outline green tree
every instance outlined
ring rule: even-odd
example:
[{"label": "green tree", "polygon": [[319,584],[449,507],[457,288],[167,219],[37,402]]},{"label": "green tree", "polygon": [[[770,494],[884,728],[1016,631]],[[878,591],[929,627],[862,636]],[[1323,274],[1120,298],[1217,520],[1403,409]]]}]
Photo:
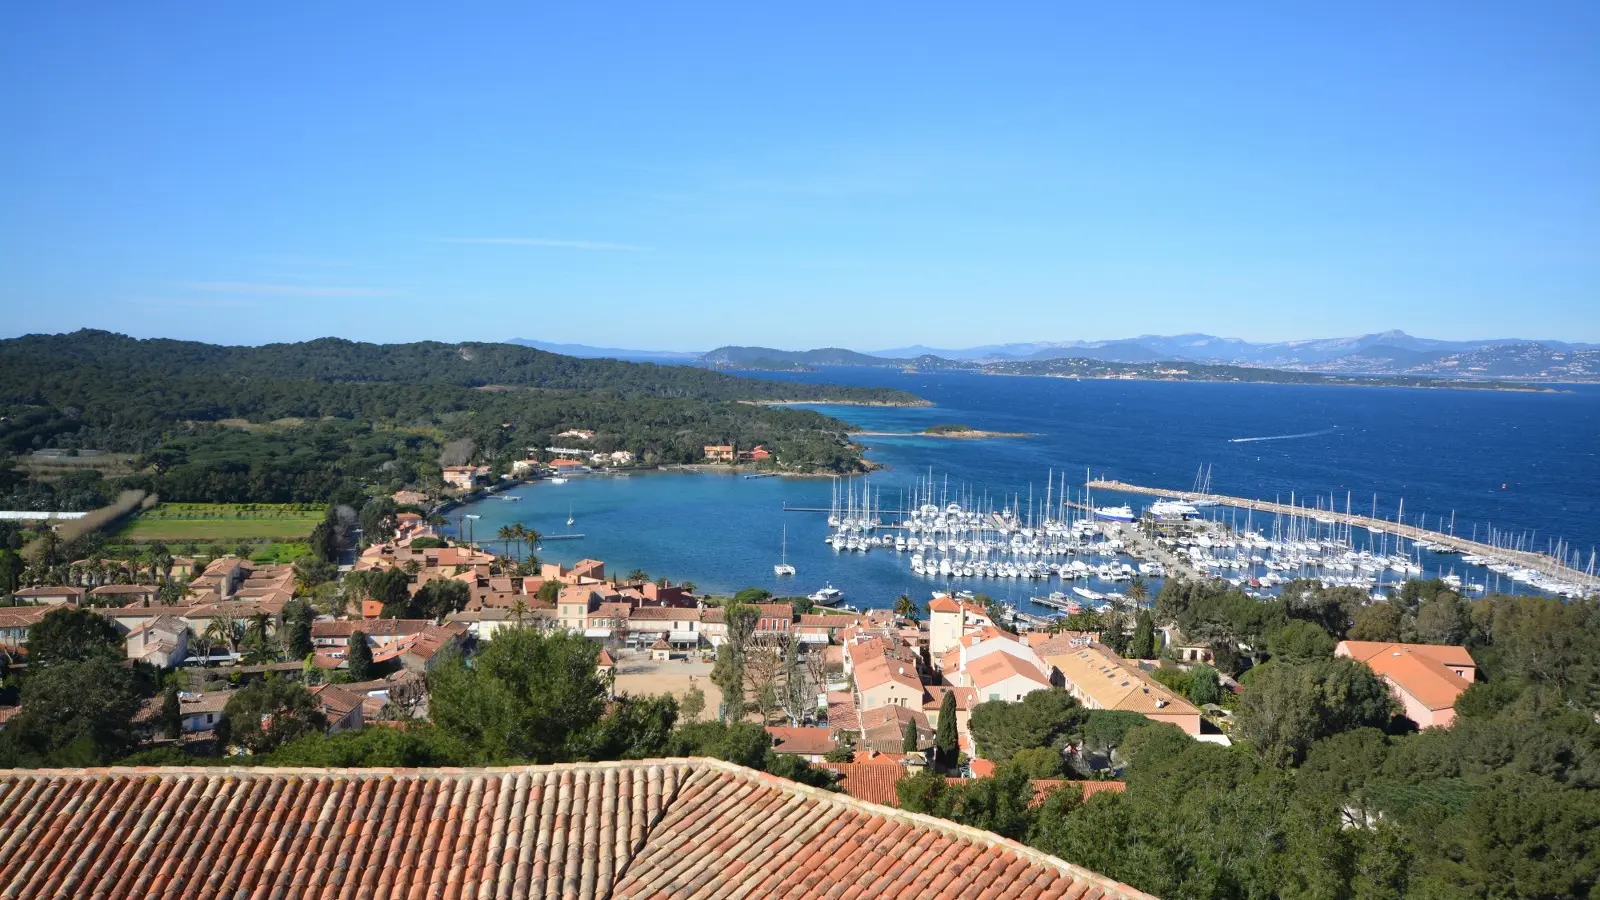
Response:
[{"label": "green tree", "polygon": [[27,645],[30,667],[46,667],[65,662],[80,662],[93,658],[121,659],[123,642],[111,620],[87,609],[62,605],[46,613],[40,621],[29,630]]},{"label": "green tree", "polygon": [[328,724],[320,704],[307,689],[297,682],[284,679],[269,678],[251,683],[228,699],[217,729],[218,742],[223,746],[236,745],[253,754],[268,753],[285,743],[307,734],[322,734]]},{"label": "green tree", "polygon": [[1137,614],[1133,633],[1127,647],[1128,654],[1134,659],[1147,659],[1154,658],[1156,653],[1156,643],[1152,616],[1148,610],[1141,609]]},{"label": "green tree", "polygon": [[970,722],[970,731],[979,753],[998,764],[1005,764],[1019,750],[1030,747],[1046,747],[1059,750],[1084,720],[1085,712],[1069,694],[1060,690],[1039,690],[1027,694],[1021,702],[989,701],[978,705],[973,710]]},{"label": "green tree", "polygon": [[360,630],[354,630],[349,637],[347,646],[346,667],[351,678],[356,681],[366,681],[374,677],[374,657],[365,632]]},{"label": "green tree", "polygon": [[799,652],[800,645],[798,640],[791,639],[786,642],[783,667],[784,683],[784,700],[783,705],[791,726],[799,726],[806,714],[815,710],[816,706],[815,696],[808,690],[807,675],[800,661]]},{"label": "green tree", "polygon": [[413,618],[410,587],[412,578],[401,569],[389,569],[379,572],[369,572],[363,585],[364,591],[367,598],[382,604],[384,618]]},{"label": "green tree", "polygon": [[15,766],[53,766],[76,767],[105,765],[127,754],[136,743],[132,721],[141,706],[133,675],[108,654],[92,653],[82,659],[60,658],[48,667],[31,671],[21,690],[19,710],[0,734],[0,764]]},{"label": "green tree", "polygon": [[688,724],[696,724],[704,713],[706,701],[704,692],[697,686],[691,686],[685,693],[679,707],[682,720]]},{"label": "green tree", "polygon": [[1198,706],[1220,703],[1223,695],[1219,675],[1216,669],[1208,665],[1200,664],[1195,666],[1192,672],[1193,678],[1188,694],[1188,699]]},{"label": "green tree", "polygon": [[1466,623],[1458,598],[1451,592],[1441,592],[1433,598],[1422,602],[1417,610],[1415,626],[1417,639],[1420,643],[1451,645],[1458,645],[1465,639]]},{"label": "green tree", "polygon": [[679,703],[669,694],[660,696],[635,698],[625,696],[616,701],[596,726],[572,743],[573,756],[587,760],[606,760],[660,758],[669,754],[673,743],[673,728],[679,717]]},{"label": "green tree", "polygon": [[763,589],[751,587],[737,592],[733,599],[733,604],[742,604],[753,605],[767,602],[773,596],[771,592]]},{"label": "green tree", "polygon": [[1063,771],[1063,759],[1059,751],[1044,747],[1024,748],[1013,754],[1011,765],[1021,769],[1030,779],[1048,779],[1059,778]]},{"label": "green tree", "polygon": [[540,586],[536,594],[536,598],[540,601],[547,604],[554,604],[558,599],[560,590],[562,586],[560,582],[553,580],[546,580]]},{"label": "green tree", "polygon": [[178,684],[175,678],[170,677],[163,691],[162,706],[160,720],[163,732],[170,739],[176,740],[182,737],[182,718]]},{"label": "green tree", "polygon": [[729,723],[714,720],[678,728],[674,735],[674,749],[671,755],[684,757],[699,756],[715,758],[758,770],[764,768],[771,748],[771,735],[759,724],[741,721]]},{"label": "green tree", "polygon": [[471,598],[471,590],[465,582],[452,579],[435,579],[422,586],[412,598],[408,608],[412,618],[442,619],[450,614],[464,609]]},{"label": "green tree", "polygon": [[908,594],[901,594],[897,600],[894,609],[896,615],[909,620],[917,619],[919,611],[918,605]]},{"label": "green tree", "polygon": [[916,753],[918,749],[919,739],[917,727],[915,721],[908,721],[903,729],[902,740],[902,752],[907,753]]},{"label": "green tree", "polygon": [[955,692],[948,689],[941,700],[938,715],[935,739],[936,761],[939,766],[947,768],[954,766],[959,754]]},{"label": "green tree", "polygon": [[0,594],[9,594],[17,590],[25,566],[20,555],[12,549],[5,547],[0,547]]},{"label": "green tree", "polygon": [[285,644],[289,658],[297,660],[304,659],[315,651],[312,630],[315,613],[304,600],[294,600],[284,608]]},{"label": "green tree", "polygon": [[585,732],[601,719],[609,692],[596,674],[597,646],[576,634],[519,629],[502,631],[475,656],[470,667],[455,653],[438,662],[429,678],[431,718],[442,733],[460,746],[465,757],[484,763],[514,761],[548,763],[574,758],[585,746]]},{"label": "green tree", "polygon": [[1309,621],[1293,620],[1269,637],[1268,648],[1274,660],[1286,664],[1300,664],[1333,658],[1335,644],[1332,638],[1319,626]]},{"label": "green tree", "polygon": [[752,606],[736,603],[724,608],[725,636],[723,643],[718,647],[716,659],[710,677],[722,693],[723,705],[721,716],[725,721],[734,722],[742,720],[745,714],[745,671],[746,653],[760,618],[760,611]]},{"label": "green tree", "polygon": [[1249,741],[1264,759],[1279,764],[1298,764],[1314,741],[1359,727],[1387,727],[1396,709],[1387,685],[1363,664],[1342,658],[1297,665],[1268,664],[1255,671],[1240,700],[1234,727],[1235,735]]},{"label": "green tree", "polygon": [[1348,639],[1362,641],[1396,642],[1401,640],[1402,613],[1398,607],[1389,602],[1377,602],[1363,607],[1356,612],[1353,623],[1347,635]]}]

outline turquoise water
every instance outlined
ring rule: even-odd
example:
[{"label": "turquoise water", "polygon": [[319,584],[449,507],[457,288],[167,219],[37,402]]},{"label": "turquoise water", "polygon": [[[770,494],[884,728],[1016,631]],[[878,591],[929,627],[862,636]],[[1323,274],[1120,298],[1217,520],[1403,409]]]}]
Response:
[{"label": "turquoise water", "polygon": [[[1189,488],[1199,466],[1210,464],[1214,491],[1264,499],[1334,495],[1342,509],[1347,491],[1356,510],[1392,515],[1404,497],[1407,522],[1426,512],[1429,526],[1454,513],[1456,534],[1468,536],[1489,526],[1514,531],[1542,550],[1548,539],[1564,537],[1584,555],[1600,542],[1600,388],[1587,387],[1551,394],[1234,384],[1090,381],[969,375],[908,375],[888,370],[832,369],[784,378],[901,387],[933,400],[935,408],[819,407],[870,431],[913,431],[950,421],[992,431],[1030,432],[1031,437],[977,440],[877,436],[860,438],[886,470],[870,478],[888,507],[931,468],[973,493],[1034,495],[1042,501],[1047,470],[1067,471],[1069,483],[1081,485],[1085,472],[1156,486]],[[565,484],[538,483],[513,490],[520,502],[492,499],[452,512],[481,515],[472,525],[481,542],[506,523],[522,522],[548,535],[565,532],[569,508],[583,540],[546,542],[541,556],[556,562],[599,557],[616,573],[638,568],[719,592],[755,585],[786,594],[810,593],[828,582],[846,591],[846,602],[863,607],[887,606],[903,591],[923,601],[939,583],[910,574],[905,556],[882,550],[840,555],[824,544],[826,514],[784,512],[784,506],[829,506],[832,480],[641,472],[628,478],[578,477]],[[1061,587],[1054,583],[986,579],[954,584],[1017,601]],[[796,578],[779,580],[772,574],[785,524]],[[1149,499],[1129,497],[1137,509]]]}]

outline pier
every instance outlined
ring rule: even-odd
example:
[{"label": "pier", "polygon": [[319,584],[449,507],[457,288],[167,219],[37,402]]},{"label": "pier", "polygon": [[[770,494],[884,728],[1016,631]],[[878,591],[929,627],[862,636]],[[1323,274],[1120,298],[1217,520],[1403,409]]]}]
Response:
[{"label": "pier", "polygon": [[1316,519],[1394,535],[1508,562],[1594,590],[1600,589],[1600,579],[1543,553],[1508,549],[1436,531],[1361,514],[1343,513],[1323,508],[1314,509],[1296,505],[1209,493],[1166,489],[1132,484],[1114,480],[1095,480],[1088,483],[1089,489],[1145,495],[1191,502],[1199,501],[1277,515]]}]

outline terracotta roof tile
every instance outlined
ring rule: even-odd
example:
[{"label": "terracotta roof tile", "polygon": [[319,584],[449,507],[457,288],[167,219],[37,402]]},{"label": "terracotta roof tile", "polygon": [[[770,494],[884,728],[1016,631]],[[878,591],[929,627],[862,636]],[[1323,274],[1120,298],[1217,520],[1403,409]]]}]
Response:
[{"label": "terracotta roof tile", "polygon": [[[911,815],[712,760],[661,760],[504,769],[370,770],[208,768],[16,771],[0,774],[0,894],[25,896],[334,897],[549,898],[553,900],[774,897],[831,900],[902,897],[1054,900],[1070,897],[1144,897],[1127,887],[996,836],[928,817]],[[842,765],[845,787],[891,800],[899,767]]]}]

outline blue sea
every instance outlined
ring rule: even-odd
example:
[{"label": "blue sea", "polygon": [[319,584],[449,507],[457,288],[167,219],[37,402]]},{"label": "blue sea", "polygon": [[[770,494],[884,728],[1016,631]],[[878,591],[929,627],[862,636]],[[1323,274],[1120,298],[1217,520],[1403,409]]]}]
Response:
[{"label": "blue sea", "polygon": [[[887,369],[829,368],[817,372],[774,375],[776,379],[895,387],[935,402],[931,408],[813,407],[875,432],[915,432],[938,423],[956,423],[987,431],[1026,432],[1029,437],[960,440],[913,436],[862,436],[870,458],[886,467],[869,478],[884,506],[892,508],[931,469],[940,485],[1002,505],[1004,495],[1018,495],[1025,510],[1030,489],[1041,506],[1049,471],[1079,491],[1086,475],[1186,490],[1205,466],[1217,493],[1273,500],[1333,503],[1393,518],[1403,498],[1406,523],[1453,523],[1458,536],[1511,531],[1539,550],[1563,537],[1587,559],[1600,538],[1600,386],[1567,386],[1554,393],[1174,382],[1115,381],[949,374],[907,374]],[[636,568],[721,593],[759,585],[783,595],[807,594],[829,583],[845,591],[845,602],[864,608],[890,606],[901,592],[924,602],[939,587],[964,588],[1015,601],[1062,587],[1057,583],[995,580],[939,581],[912,575],[905,556],[889,551],[837,554],[824,543],[826,514],[785,511],[785,507],[828,507],[835,487],[832,478],[746,478],[723,474],[637,473],[628,478],[576,477],[565,484],[537,483],[512,490],[521,500],[488,499],[450,513],[482,516],[471,524],[480,542],[506,523],[523,522],[549,536],[567,531],[569,512],[582,539],[545,542],[541,556],[562,563],[593,556],[619,574]],[[793,579],[773,576],[785,527]],[[1127,501],[1139,509],[1153,498],[1096,494],[1096,503]]]}]

